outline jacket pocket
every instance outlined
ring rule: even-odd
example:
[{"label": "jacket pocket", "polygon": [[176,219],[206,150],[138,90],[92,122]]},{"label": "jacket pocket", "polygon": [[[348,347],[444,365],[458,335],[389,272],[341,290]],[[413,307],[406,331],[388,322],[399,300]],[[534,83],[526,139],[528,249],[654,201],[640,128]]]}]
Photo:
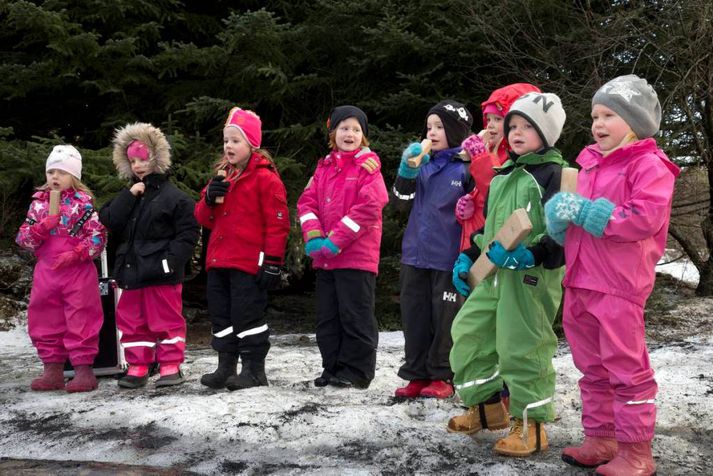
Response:
[{"label": "jacket pocket", "polygon": [[174,271],[173,266],[169,259],[169,250],[170,240],[159,240],[155,241],[135,243],[136,257],[136,266],[139,283],[154,281],[174,275]]}]

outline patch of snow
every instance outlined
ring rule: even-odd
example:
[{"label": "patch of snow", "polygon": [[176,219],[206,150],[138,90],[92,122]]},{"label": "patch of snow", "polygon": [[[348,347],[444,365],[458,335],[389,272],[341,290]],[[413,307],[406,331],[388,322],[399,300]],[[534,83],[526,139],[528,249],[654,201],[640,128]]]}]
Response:
[{"label": "patch of snow", "polygon": [[697,286],[699,281],[699,273],[695,266],[686,258],[680,258],[682,252],[670,249],[667,249],[664,255],[656,266],[656,272],[667,274],[677,279],[695,286]]},{"label": "patch of snow", "polygon": [[[94,461],[156,466],[206,474],[431,474],[435,473],[507,475],[582,474],[559,459],[561,449],[582,439],[578,377],[566,343],[561,344],[554,362],[557,373],[556,406],[559,420],[547,425],[550,450],[522,459],[494,456],[491,446],[507,432],[482,432],[472,437],[445,432],[447,419],[463,411],[456,399],[399,401],[392,397],[395,388],[405,383],[395,375],[403,360],[403,333],[393,332],[380,334],[376,376],[368,390],[315,388],[311,382],[320,372],[320,358],[314,335],[275,335],[266,366],[271,386],[233,392],[209,390],[198,383],[201,374],[214,370],[218,358],[211,349],[189,346],[185,368],[189,381],[180,387],[157,389],[151,384],[141,390],[118,389],[115,379],[101,378],[98,391],[82,394],[31,392],[28,383],[42,369],[24,329],[0,333],[0,455],[11,458]],[[659,386],[657,431],[653,449],[661,474],[683,475],[705,473],[713,453],[713,441],[708,428],[713,418],[713,336],[692,338],[655,347],[650,353]]]}]

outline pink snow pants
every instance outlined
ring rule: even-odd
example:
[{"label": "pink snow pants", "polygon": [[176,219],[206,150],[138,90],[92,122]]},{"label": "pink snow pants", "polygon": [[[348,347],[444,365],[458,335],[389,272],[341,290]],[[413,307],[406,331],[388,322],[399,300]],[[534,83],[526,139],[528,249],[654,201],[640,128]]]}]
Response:
[{"label": "pink snow pants", "polygon": [[563,315],[563,327],[572,352],[574,363],[584,376],[579,381],[583,407],[582,420],[585,436],[614,438],[618,441],[628,443],[653,440],[656,415],[655,399],[657,388],[645,341],[643,307],[620,297],[577,288],[565,288]]},{"label": "pink snow pants", "polygon": [[50,236],[37,250],[38,260],[34,270],[33,282],[28,309],[28,331],[33,344],[36,348],[43,363],[63,363],[69,358],[73,366],[82,365],[92,365],[98,352],[99,334],[103,321],[103,314],[99,292],[97,272],[93,261],[82,261],[55,270],[51,269],[55,259],[60,253],[71,250],[79,243],[79,239],[68,236]]},{"label": "pink snow pants", "polygon": [[122,333],[121,341],[127,362],[134,365],[149,365],[155,361],[161,364],[181,364],[184,360],[186,325],[182,312],[182,284],[160,285],[122,291],[116,311],[117,325]]}]

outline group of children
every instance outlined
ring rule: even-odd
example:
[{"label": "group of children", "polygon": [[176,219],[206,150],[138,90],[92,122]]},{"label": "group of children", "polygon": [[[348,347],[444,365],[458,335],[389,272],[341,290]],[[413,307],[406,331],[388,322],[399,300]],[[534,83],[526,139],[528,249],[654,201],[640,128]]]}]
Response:
[{"label": "group of children", "polygon": [[[409,383],[395,391],[397,398],[448,397],[456,391],[468,411],[448,420],[447,431],[465,434],[509,428],[509,434],[495,443],[496,453],[524,457],[548,447],[545,424],[554,420],[555,373],[552,362],[557,342],[552,326],[564,292],[563,324],[581,380],[583,445],[563,449],[562,460],[607,475],[655,473],[650,444],[654,435],[656,386],[644,339],[643,306],[654,285],[654,267],[664,251],[677,168],[655,144],[662,113],[655,90],[643,79],[630,74],[610,81],[598,90],[592,99],[592,144],[579,153],[577,192],[560,191],[562,168],[568,165],[555,146],[567,118],[559,97],[522,82],[495,90],[482,107],[484,130],[471,136],[472,114],[461,102],[442,100],[428,111],[422,136],[430,140],[430,152],[417,142],[404,149],[390,199],[396,208],[410,211],[402,243],[400,304],[405,340],[405,360],[397,374]],[[89,192],[81,183],[81,156],[72,146],[56,146],[47,160],[47,182],[37,193],[16,241],[38,255],[28,314],[29,333],[44,365],[44,374],[32,382],[33,390],[89,391],[97,386],[90,366],[96,354],[101,312],[92,261],[106,244],[106,227],[119,244],[113,275],[123,291],[117,307],[117,320],[130,369],[118,384],[131,389],[146,385],[150,364],[159,362],[160,376],[155,385],[177,385],[185,380],[180,369],[185,347],[185,323],[180,312],[183,270],[198,238],[199,225],[211,231],[206,257],[208,309],[213,328],[212,346],[218,353],[218,369],[201,377],[202,385],[233,390],[268,384],[265,371],[269,329],[265,319],[266,291],[278,286],[290,221],[285,190],[270,156],[261,146],[261,121],[254,113],[233,107],[223,129],[224,153],[197,205],[169,182],[170,151],[164,135],[150,124],[131,124],[116,132],[113,159],[120,176],[133,182],[96,213]],[[354,105],[335,107],[327,123],[330,151],[319,163],[296,205],[306,250],[316,271],[317,319],[316,335],[323,368],[313,385],[367,388],[374,377],[378,334],[373,301],[382,229],[382,210],[389,200],[378,155],[369,149],[367,115]],[[533,231],[513,249],[506,249],[494,236],[515,209],[526,209]],[[471,290],[464,276],[483,252],[498,270]],[[63,192],[59,216],[47,212],[49,189]],[[65,386],[61,368],[69,357],[77,376]]]}]

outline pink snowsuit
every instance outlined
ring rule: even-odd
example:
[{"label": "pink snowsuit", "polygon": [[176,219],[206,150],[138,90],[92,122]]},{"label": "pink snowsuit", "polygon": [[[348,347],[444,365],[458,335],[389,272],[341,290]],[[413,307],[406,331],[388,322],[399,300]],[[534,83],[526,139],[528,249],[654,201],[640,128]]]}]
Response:
[{"label": "pink snowsuit", "polygon": [[316,237],[329,237],[341,251],[338,255],[330,259],[315,257],[313,264],[314,269],[354,269],[378,273],[380,245],[382,230],[382,209],[388,201],[388,195],[380,169],[380,161],[377,155],[368,149],[364,148],[353,152],[341,152],[333,151],[320,161],[312,179],[300,197],[297,204],[299,218],[305,243]]},{"label": "pink snowsuit", "polygon": [[[93,259],[99,255],[106,243],[106,232],[93,208],[91,198],[87,193],[69,188],[61,193],[60,222],[57,227],[51,230],[47,239],[42,240],[31,232],[30,227],[48,215],[49,201],[49,191],[42,191],[35,193],[25,221],[21,226],[16,238],[18,245],[35,253],[37,257],[28,309],[28,328],[30,337],[43,363],[63,363],[69,358],[73,366],[92,365],[98,350],[99,334],[103,321],[97,274]],[[51,269],[58,254],[72,250],[81,250],[81,261],[55,269]]]},{"label": "pink snowsuit", "polygon": [[577,192],[588,199],[605,198],[615,204],[615,208],[601,238],[596,238],[578,226],[571,225],[567,228],[565,243],[566,271],[564,280],[565,292],[563,312],[563,326],[572,351],[574,363],[583,374],[579,383],[583,404],[582,419],[585,435],[610,438],[627,443],[649,441],[653,439],[656,413],[655,400],[657,389],[646,346],[644,327],[644,305],[654,286],[656,264],[665,251],[675,180],[680,171],[657,146],[655,141],[649,138],[626,145],[604,157],[596,144],[586,147],[576,159],[581,168],[578,178]]}]

